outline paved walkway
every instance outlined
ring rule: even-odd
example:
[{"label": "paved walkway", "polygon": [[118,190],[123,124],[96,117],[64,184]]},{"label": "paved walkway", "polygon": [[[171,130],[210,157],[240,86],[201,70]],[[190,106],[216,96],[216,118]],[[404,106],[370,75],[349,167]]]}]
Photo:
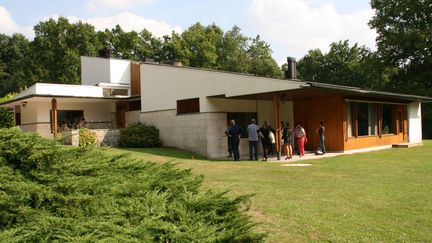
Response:
[{"label": "paved walkway", "polygon": [[[278,162],[285,163],[301,161],[315,159],[319,159],[329,157],[333,157],[338,156],[346,154],[342,152],[333,152],[327,153],[323,155],[315,155],[315,153],[306,151],[305,156],[301,157],[297,155],[293,155],[292,159],[285,159],[286,156],[281,156],[281,157],[280,161],[279,159],[278,161],[276,156],[268,156],[268,158],[267,162]],[[243,161],[249,161],[248,158],[249,156],[246,154],[240,156],[240,160]],[[233,158],[225,157],[227,158],[220,158],[216,160],[229,160]],[[261,162],[261,158],[260,156],[259,162]]]},{"label": "paved walkway", "polygon": [[[392,148],[392,145],[386,145],[384,146],[376,147],[354,150],[353,150],[342,152],[329,152],[324,155],[315,155],[315,153],[314,152],[306,151],[305,156],[301,157],[297,156],[299,155],[294,155],[292,159],[289,159],[285,160],[285,156],[281,156],[281,160],[277,160],[277,156],[269,156],[267,162],[287,163],[294,162],[304,161],[314,159],[318,159],[338,156],[342,155],[359,153],[368,152]],[[246,154],[243,154],[239,157],[241,157],[241,161],[250,161],[246,158],[250,157]],[[418,146],[423,144],[407,144],[410,146],[402,146],[405,147]],[[227,157],[218,159],[219,160],[229,160],[232,158],[225,158]],[[258,161],[261,161],[261,157],[260,160]]]}]

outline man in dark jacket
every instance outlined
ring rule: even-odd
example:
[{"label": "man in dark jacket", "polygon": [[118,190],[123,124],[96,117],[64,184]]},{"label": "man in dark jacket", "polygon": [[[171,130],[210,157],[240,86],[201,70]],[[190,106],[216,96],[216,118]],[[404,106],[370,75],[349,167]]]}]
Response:
[{"label": "man in dark jacket", "polygon": [[235,124],[235,120],[230,120],[231,126],[228,133],[229,133],[229,136],[231,136],[231,146],[233,153],[234,157],[234,161],[239,161],[240,159],[239,149],[240,139],[243,132],[243,130],[240,126]]}]

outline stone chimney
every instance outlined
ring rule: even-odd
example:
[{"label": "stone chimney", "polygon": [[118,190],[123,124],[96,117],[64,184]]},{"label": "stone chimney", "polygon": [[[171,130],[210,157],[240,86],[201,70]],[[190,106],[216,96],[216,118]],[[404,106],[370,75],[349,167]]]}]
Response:
[{"label": "stone chimney", "polygon": [[290,80],[297,79],[297,75],[296,62],[295,58],[291,57],[287,57],[287,61],[288,67],[286,71],[285,72],[285,78]]}]

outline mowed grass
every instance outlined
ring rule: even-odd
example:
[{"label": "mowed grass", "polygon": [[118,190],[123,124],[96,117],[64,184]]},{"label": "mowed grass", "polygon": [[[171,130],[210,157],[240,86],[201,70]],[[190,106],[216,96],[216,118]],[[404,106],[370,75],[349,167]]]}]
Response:
[{"label": "mowed grass", "polygon": [[213,161],[196,159],[192,159],[192,153],[167,148],[145,149],[105,149],[110,153],[129,153],[131,157],[158,162],[173,162],[182,168],[191,168],[195,174],[205,174],[205,186],[209,188],[228,189],[234,194],[256,194],[252,199],[250,213],[256,222],[260,223],[257,229],[268,233],[267,242],[337,241],[388,242],[408,241],[413,242],[432,242],[432,141],[424,141],[424,145],[411,148],[390,149],[381,151],[319,159],[306,161],[313,166],[305,167],[292,167],[280,166],[287,163]]}]

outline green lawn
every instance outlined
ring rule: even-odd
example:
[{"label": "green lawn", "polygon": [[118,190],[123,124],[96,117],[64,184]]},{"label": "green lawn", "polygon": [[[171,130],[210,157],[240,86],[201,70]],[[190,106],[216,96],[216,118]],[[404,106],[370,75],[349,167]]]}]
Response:
[{"label": "green lawn", "polygon": [[195,174],[205,174],[205,186],[210,188],[229,189],[234,194],[254,194],[250,213],[256,221],[261,223],[258,229],[268,233],[267,242],[334,241],[393,242],[407,241],[426,242],[432,240],[432,141],[424,141],[424,146],[402,149],[395,149],[307,161],[313,166],[305,167],[290,167],[280,166],[285,163],[213,161],[192,159],[192,153],[165,148],[151,149],[105,149],[112,154],[127,152],[133,157],[158,162],[172,161],[182,168],[192,168]]}]

